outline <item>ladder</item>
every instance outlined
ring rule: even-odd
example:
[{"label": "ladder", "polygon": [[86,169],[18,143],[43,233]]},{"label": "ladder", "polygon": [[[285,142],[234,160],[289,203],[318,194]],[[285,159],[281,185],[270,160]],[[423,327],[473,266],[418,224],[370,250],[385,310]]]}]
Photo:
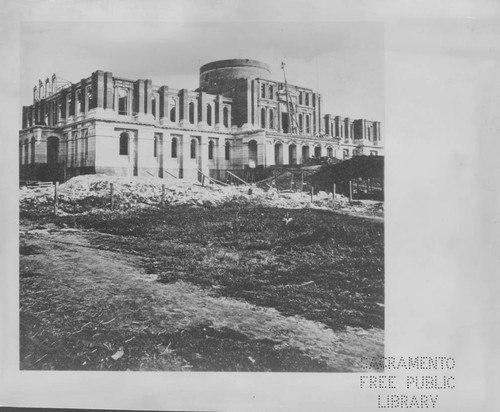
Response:
[{"label": "ladder", "polygon": [[285,70],[285,63],[282,61],[281,66],[283,72],[284,80],[284,86],[285,84],[284,93],[285,93],[289,124],[289,133],[295,135],[302,133],[302,132],[299,128],[299,124],[298,124],[296,111],[294,102],[291,98],[288,87]]}]

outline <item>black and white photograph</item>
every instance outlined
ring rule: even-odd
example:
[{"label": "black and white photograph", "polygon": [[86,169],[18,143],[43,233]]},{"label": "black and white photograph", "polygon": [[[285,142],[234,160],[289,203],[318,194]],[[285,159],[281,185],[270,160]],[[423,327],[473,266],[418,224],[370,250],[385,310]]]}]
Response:
[{"label": "black and white photograph", "polygon": [[[124,28],[122,23],[83,23],[25,24],[21,34],[23,93],[26,97],[19,137],[20,214],[20,365],[23,370],[75,370],[313,372],[360,372],[362,356],[384,356],[384,250],[383,25],[374,23],[307,24],[299,42],[294,39],[295,25],[249,23],[243,31],[235,23],[166,25],[159,23],[140,23]],[[57,41],[58,55],[50,52]]]},{"label": "black and white photograph", "polygon": [[462,412],[498,410],[498,252],[500,117],[500,3],[493,0],[394,1],[290,0],[0,0],[0,114],[0,408],[37,408],[54,411],[218,411],[239,412],[425,410]]}]

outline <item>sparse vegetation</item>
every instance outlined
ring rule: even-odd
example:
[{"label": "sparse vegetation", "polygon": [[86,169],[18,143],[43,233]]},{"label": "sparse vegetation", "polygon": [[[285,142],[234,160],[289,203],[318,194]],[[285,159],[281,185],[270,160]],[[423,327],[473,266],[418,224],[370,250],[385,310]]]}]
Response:
[{"label": "sparse vegetation", "polygon": [[[262,308],[271,308],[286,316],[298,316],[321,324],[340,334],[350,328],[384,329],[384,234],[382,220],[351,216],[325,210],[305,209],[283,209],[228,202],[217,206],[167,206],[80,215],[53,216],[33,210],[21,210],[22,227],[73,228],[84,231],[88,247],[98,250],[118,252],[121,256],[135,256],[135,263],[156,280],[147,286],[151,293],[165,285],[188,284],[195,285],[218,299],[230,298]],[[158,322],[156,309],[149,307],[148,299],[134,300],[135,294],[147,294],[145,288],[132,282],[116,285],[116,280],[73,278],[43,273],[34,265],[21,264],[21,366],[26,369],[34,369],[231,370],[331,371],[340,370],[296,348],[279,346],[273,339],[252,337],[229,326],[214,325],[201,317],[194,325],[162,330],[149,325]],[[43,251],[30,239],[21,239],[21,259],[34,259]],[[109,357],[126,342],[123,360],[115,361]],[[120,325],[109,326],[102,323],[113,317],[120,317]],[[144,321],[145,327],[133,333],[133,324]],[[107,312],[107,320],[102,317],[100,310]],[[84,298],[81,294],[90,292],[94,295]],[[95,288],[93,282],[103,286]],[[121,298],[112,297],[116,292]]]}]

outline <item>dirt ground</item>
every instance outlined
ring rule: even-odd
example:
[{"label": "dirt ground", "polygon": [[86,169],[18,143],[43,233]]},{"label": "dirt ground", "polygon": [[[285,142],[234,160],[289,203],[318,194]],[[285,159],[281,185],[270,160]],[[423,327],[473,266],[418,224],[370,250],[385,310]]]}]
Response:
[{"label": "dirt ground", "polygon": [[335,332],[320,322],[308,320],[300,316],[284,316],[273,308],[261,307],[241,300],[217,296],[209,289],[181,281],[170,283],[158,283],[156,274],[147,274],[137,256],[117,250],[104,250],[93,245],[113,237],[88,230],[62,229],[32,229],[21,226],[21,265],[20,269],[21,295],[21,369],[120,370],[219,370],[254,371],[358,371],[361,356],[375,357],[383,356],[383,331],[377,327],[367,330],[349,326],[343,331]]},{"label": "dirt ground", "polygon": [[[159,179],[127,178],[87,175],[73,178],[59,187],[58,214],[53,213],[54,188],[23,188],[20,192],[20,368],[27,370],[129,370],[337,372],[360,371],[361,357],[383,357],[384,299],[384,243],[383,202],[348,202],[344,197],[318,193],[312,203],[308,193],[285,193],[253,187],[205,187],[184,181],[168,182]],[[110,198],[111,183],[114,187],[114,198]]]}]

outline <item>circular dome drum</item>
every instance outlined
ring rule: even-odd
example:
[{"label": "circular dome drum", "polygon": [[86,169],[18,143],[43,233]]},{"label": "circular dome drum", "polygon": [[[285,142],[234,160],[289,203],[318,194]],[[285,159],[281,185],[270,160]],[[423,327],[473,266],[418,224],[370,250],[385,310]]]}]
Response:
[{"label": "circular dome drum", "polygon": [[230,95],[235,82],[240,79],[245,79],[268,78],[270,74],[270,69],[268,65],[260,61],[247,59],[230,59],[211,62],[204,65],[200,68],[200,89],[205,92],[212,94],[217,94]]}]

